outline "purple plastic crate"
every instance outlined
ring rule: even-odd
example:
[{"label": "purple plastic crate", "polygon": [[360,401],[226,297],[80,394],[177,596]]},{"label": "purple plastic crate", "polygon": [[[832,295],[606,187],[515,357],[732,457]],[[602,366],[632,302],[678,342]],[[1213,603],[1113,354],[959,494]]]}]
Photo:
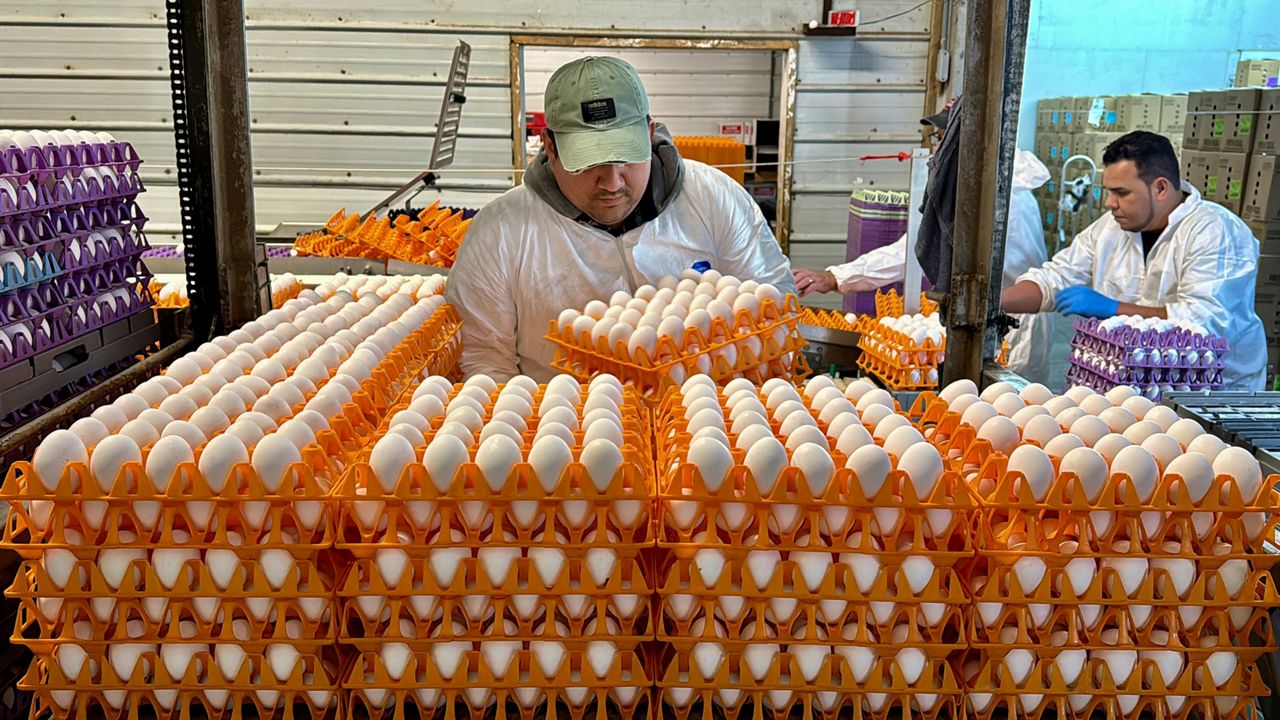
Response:
[{"label": "purple plastic crate", "polygon": [[[852,261],[874,250],[895,243],[907,230],[909,206],[907,193],[899,191],[855,190],[850,200],[845,262]],[[843,300],[844,311],[865,315],[875,315],[875,291],[846,293]],[[893,289],[902,294],[903,284],[899,282],[884,286],[884,290]]]},{"label": "purple plastic crate", "polygon": [[1227,341],[1221,337],[1196,333],[1178,327],[1163,331],[1145,330],[1124,326],[1104,330],[1099,319],[1080,319],[1075,322],[1076,333],[1071,342],[1072,352],[1066,378],[1070,385],[1085,385],[1102,393],[1118,385],[1134,386],[1149,399],[1158,400],[1163,392],[1169,390],[1199,390],[1220,388],[1223,383],[1224,355],[1230,350]]},{"label": "purple plastic crate", "polygon": [[52,145],[22,149],[12,147],[0,152],[0,177],[12,179],[24,184],[33,180],[41,184],[65,177],[80,177],[86,167],[109,168],[120,174],[136,172],[142,161],[130,143],[117,141],[108,143],[80,143],[76,145]]}]

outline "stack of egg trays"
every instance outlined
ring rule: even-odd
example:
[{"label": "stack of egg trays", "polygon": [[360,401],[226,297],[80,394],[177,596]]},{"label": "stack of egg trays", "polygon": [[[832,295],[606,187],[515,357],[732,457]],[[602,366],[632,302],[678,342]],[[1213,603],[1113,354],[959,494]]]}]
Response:
[{"label": "stack of egg trays", "polygon": [[[517,462],[503,486],[494,490],[475,461],[461,463],[451,484],[440,488],[427,473],[422,456],[444,419],[433,417],[415,456],[390,492],[383,489],[365,451],[347,471],[333,496],[339,507],[337,548],[355,558],[338,587],[341,641],[355,656],[342,681],[348,717],[400,717],[413,707],[424,716],[444,708],[446,712],[487,713],[492,705],[509,717],[531,718],[540,711],[578,719],[606,712],[624,718],[651,717],[653,682],[643,645],[654,638],[652,611],[653,480],[648,412],[633,389],[624,394],[622,463],[605,488],[598,487],[581,461],[583,431],[575,431],[574,458],[551,491],[546,491],[528,461]],[[387,433],[398,411],[408,408],[408,398],[392,409],[376,436]],[[525,455],[536,436],[538,417],[533,415],[523,439]],[[536,410],[547,388],[544,384],[533,397]]]},{"label": "stack of egg trays", "polygon": [[907,335],[887,327],[864,315],[859,322],[860,336],[858,346],[861,351],[858,362],[860,368],[880,379],[892,390],[936,389],[938,376],[937,369],[945,355],[945,337],[941,344],[935,344],[927,338],[922,345],[915,345]]},{"label": "stack of egg trays", "polygon": [[[1132,385],[1141,387],[1173,385],[1184,386],[1191,390],[1214,389],[1222,386],[1223,357],[1229,349],[1226,339],[1218,336],[1208,336],[1177,328],[1162,332],[1153,330],[1143,331],[1127,326],[1103,330],[1099,319],[1078,319],[1075,323],[1076,333],[1071,343],[1073,351],[1067,380],[1103,391],[1118,385]],[[1076,350],[1089,352],[1105,360],[1106,365],[1082,360]]]},{"label": "stack of egg trays", "polygon": [[[153,305],[146,287],[150,275],[137,259],[148,246],[141,229],[146,219],[136,205],[136,196],[144,190],[136,171],[141,161],[130,144],[115,142],[21,149],[13,147],[0,152],[0,176],[19,190],[16,205],[0,192],[0,252],[15,252],[23,259],[21,265],[9,262],[0,267],[0,293],[18,292],[70,277],[58,290],[64,296],[60,305],[51,305],[49,296],[34,297],[28,293],[15,300],[25,311],[0,315],[0,330],[10,338],[8,343],[0,343],[0,367],[7,366]],[[110,168],[116,177],[99,180],[83,173],[85,167]],[[94,300],[104,294],[115,294],[111,299]]]},{"label": "stack of egg trays", "polygon": [[[159,715],[189,711],[198,704],[212,716],[231,706],[252,705],[267,716],[280,704],[306,704],[316,718],[335,703],[338,677],[333,606],[334,567],[325,554],[333,540],[333,519],[325,499],[329,489],[319,478],[335,476],[332,449],[317,442],[303,451],[303,461],[289,468],[279,490],[270,492],[248,463],[235,467],[222,490],[215,491],[191,463],[180,466],[164,491],[155,491],[139,463],[126,464],[108,490],[102,490],[83,464],[70,465],[52,492],[35,480],[28,463],[14,463],[1,491],[11,507],[0,546],[18,552],[25,561],[8,595],[21,601],[14,641],[30,647],[36,657],[20,687],[34,692],[36,705],[56,718],[83,716],[96,708],[107,718],[126,717],[147,706]],[[180,562],[152,562],[159,550],[187,550]],[[216,551],[235,569],[215,574],[211,557]],[[74,565],[55,578],[55,553]],[[36,510],[43,505],[50,511],[46,522]],[[106,512],[96,523],[94,507]],[[129,566],[111,570],[124,557]]]},{"label": "stack of egg trays", "polygon": [[797,467],[784,468],[772,490],[762,495],[744,462],[744,451],[731,450],[735,462],[718,489],[709,492],[696,467],[683,458],[690,444],[678,390],[664,399],[653,420],[660,439],[659,468],[673,468],[658,478],[659,641],[668,647],[657,670],[664,711],[678,718],[745,717],[761,712],[783,717],[802,708],[806,717],[918,715],[925,718],[959,716],[964,692],[952,665],[967,644],[966,596],[954,569],[974,554],[970,528],[978,503],[957,472],[948,469],[927,497],[918,497],[907,475],[895,469],[878,492],[868,498],[838,449],[831,452],[837,471],[824,494],[815,496]]},{"label": "stack of egg trays", "polygon": [[[795,295],[787,295],[780,307],[768,298],[760,302],[761,324],[757,326],[754,317],[743,308],[733,314],[732,324],[723,318],[712,318],[710,333],[704,334],[696,327],[686,328],[683,342],[677,343],[670,337],[658,337],[654,358],[641,350],[641,357],[628,359],[627,350],[621,343],[611,348],[604,338],[594,345],[588,333],[575,334],[571,329],[561,330],[556,319],[551,320],[546,339],[557,347],[552,365],[555,369],[585,382],[600,374],[612,374],[625,384],[639,388],[650,402],[657,403],[669,389],[680,386],[687,378],[704,373],[720,384],[736,377],[744,377],[758,384],[770,378],[797,379],[809,375],[809,369],[801,351],[808,343],[799,333],[800,307]],[[755,327],[746,333],[734,328]],[[716,335],[727,339],[711,342]]]},{"label": "stack of egg trays", "polygon": [[[17,551],[25,561],[8,595],[21,601],[14,640],[31,648],[37,657],[19,687],[35,692],[37,710],[56,718],[81,717],[96,707],[108,718],[134,717],[142,706],[160,715],[189,713],[198,704],[209,715],[255,711],[262,718],[283,707],[286,715],[304,709],[315,719],[338,711],[341,664],[337,644],[335,590],[343,570],[341,556],[333,553],[336,513],[329,501],[332,483],[350,463],[406,387],[411,388],[432,356],[433,341],[452,308],[444,304],[428,321],[388,353],[333,420],[302,453],[303,461],[288,468],[278,490],[269,491],[249,464],[236,465],[224,486],[215,492],[193,463],[179,466],[168,486],[158,493],[142,471],[151,447],[144,448],[142,464],[126,464],[110,488],[102,490],[83,465],[72,464],[52,492],[35,481],[29,462],[14,463],[0,489],[0,496],[11,505],[0,546]],[[96,564],[100,549],[134,551],[132,583],[109,583]],[[75,558],[67,574],[78,582],[55,583],[46,567],[50,552],[62,552],[62,563]],[[179,566],[150,563],[152,552],[181,548],[196,552]],[[182,646],[191,661],[184,670],[166,666],[164,645]],[[124,639],[141,653],[129,672],[111,652]],[[237,557],[234,571],[216,574],[208,561],[210,550]],[[87,523],[86,504],[104,512],[102,523]],[[129,621],[142,623],[143,636],[124,638]],[[187,534],[184,543],[175,542],[174,530]],[[132,532],[135,539],[125,543],[121,530]],[[66,534],[68,529],[81,533],[77,542]],[[81,659],[64,665],[64,654]]]},{"label": "stack of egg trays", "polygon": [[[1233,477],[1218,475],[1201,501],[1192,502],[1181,478],[1166,473],[1148,503],[1140,502],[1126,474],[1112,474],[1095,502],[1089,501],[1076,475],[1058,472],[1041,503],[1034,499],[1021,473],[1006,471],[1007,459],[979,441],[970,460],[982,459],[979,478],[995,488],[985,498],[976,528],[978,559],[970,572],[972,652],[962,665],[972,716],[981,720],[999,716],[1086,718],[1101,712],[1109,717],[1230,718],[1254,717],[1253,698],[1268,692],[1255,661],[1277,647],[1269,611],[1280,602],[1270,570],[1279,558],[1272,540],[1279,525],[1280,494],[1274,489],[1280,476],[1267,477],[1256,498],[1242,498]],[[1118,564],[1135,559],[1150,569],[1122,579]],[[1026,538],[1022,550],[1008,550],[1007,539],[1012,533]],[[1170,651],[1180,653],[1181,661],[1162,666]],[[1024,669],[1016,678],[1011,665]]]}]

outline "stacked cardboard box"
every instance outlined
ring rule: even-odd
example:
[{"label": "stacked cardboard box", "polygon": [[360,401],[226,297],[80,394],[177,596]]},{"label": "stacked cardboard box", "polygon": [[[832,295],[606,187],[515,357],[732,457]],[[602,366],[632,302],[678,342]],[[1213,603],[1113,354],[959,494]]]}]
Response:
[{"label": "stacked cardboard box", "polygon": [[1242,60],[1238,62],[1234,83],[1234,87],[1277,87],[1280,83],[1280,59],[1265,59],[1261,60]]},{"label": "stacked cardboard box", "polygon": [[[1107,146],[1125,133],[1135,130],[1146,130],[1163,134],[1171,140],[1177,152],[1181,153],[1182,136],[1186,118],[1186,95],[1136,95],[1132,96],[1095,96],[1042,99],[1036,105],[1037,128],[1034,149],[1036,154],[1049,168],[1055,183],[1054,191],[1040,194],[1047,234],[1057,236],[1059,214],[1068,240],[1105,213],[1105,191],[1100,187],[1102,158]],[[1076,154],[1090,157],[1098,166],[1092,200],[1082,211],[1061,213],[1056,183],[1065,161]],[[1078,161],[1069,167],[1068,181],[1087,171],[1087,165]]]}]

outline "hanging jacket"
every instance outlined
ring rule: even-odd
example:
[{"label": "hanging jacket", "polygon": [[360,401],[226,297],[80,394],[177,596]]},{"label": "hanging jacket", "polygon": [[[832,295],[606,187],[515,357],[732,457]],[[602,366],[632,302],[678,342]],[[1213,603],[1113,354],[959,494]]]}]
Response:
[{"label": "hanging jacket", "polygon": [[524,183],[486,205],[474,218],[448,279],[447,298],[464,318],[462,368],[467,377],[482,372],[500,381],[523,373],[543,383],[553,376],[554,345],[545,339],[550,322],[566,308],[582,309],[590,300],[607,300],[615,292],[657,282],[663,275],[676,275],[702,260],[721,273],[775,285],[785,293],[796,291],[790,265],[756,203],[743,188],[722,172],[698,162],[681,159],[664,131],[655,137],[650,192],[656,175],[666,186],[661,198],[655,197],[656,218],[617,235],[578,219],[581,213],[561,196],[542,154],[531,168]]},{"label": "hanging jacket", "polygon": [[956,192],[958,181],[958,168],[961,96],[951,107],[947,127],[937,150],[929,161],[928,179],[921,209],[922,214],[914,249],[924,274],[938,292],[949,293],[955,217]]},{"label": "hanging jacket", "polygon": [[1042,291],[1041,313],[1055,310],[1055,294],[1068,287],[1086,286],[1114,300],[1152,307],[1164,307],[1170,321],[1203,325],[1209,333],[1225,337],[1230,346],[1225,358],[1224,383],[1229,390],[1260,390],[1264,388],[1267,356],[1264,328],[1254,309],[1259,244],[1243,221],[1222,206],[1203,199],[1196,188],[1184,181],[1181,188],[1186,196],[1182,204],[1177,207],[1145,260],[1140,233],[1124,231],[1109,213],[1093,223],[1043,266],[1029,270],[1018,279],[1034,282]]},{"label": "hanging jacket", "polygon": [[[1014,159],[1014,171],[1001,288],[1008,288],[1028,269],[1042,265],[1048,260],[1039,206],[1032,192],[1050,179],[1049,171],[1037,157],[1027,151],[1017,150]],[[870,291],[904,279],[906,260],[905,256],[907,239],[905,233],[899,240],[888,246],[878,248],[850,262],[825,268],[835,276],[841,293]],[[1015,315],[1020,324],[1005,337],[1010,346],[1009,368],[1030,381],[1044,383],[1048,381],[1048,354],[1056,316],[1052,314]]]}]

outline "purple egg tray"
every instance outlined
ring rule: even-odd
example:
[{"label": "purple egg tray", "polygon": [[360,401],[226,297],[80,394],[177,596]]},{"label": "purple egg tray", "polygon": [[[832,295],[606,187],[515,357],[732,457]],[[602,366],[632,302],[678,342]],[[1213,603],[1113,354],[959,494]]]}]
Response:
[{"label": "purple egg tray", "polygon": [[[158,246],[154,247],[150,247],[143,254],[143,258],[181,258],[185,256],[184,249],[180,246]],[[293,248],[287,247],[267,246],[266,251],[267,257],[272,258],[291,257]]]},{"label": "purple egg tray", "polygon": [[1134,386],[1148,398],[1155,400],[1166,390],[1199,391],[1221,388],[1223,382],[1224,356],[1229,349],[1227,341],[1219,336],[1205,335],[1178,328],[1162,331],[1143,331],[1126,326],[1108,330],[1101,329],[1099,319],[1082,319],[1075,322],[1076,333],[1071,342],[1072,352],[1066,378],[1069,385],[1084,385],[1102,393],[1118,385]]},{"label": "purple egg tray", "polygon": [[7,178],[21,185],[33,181],[40,183],[68,176],[79,178],[86,167],[101,168],[110,168],[119,174],[136,172],[142,161],[130,143],[117,141],[105,143],[82,143],[75,145],[49,145],[24,149],[12,147],[0,151],[0,178]]},{"label": "purple egg tray", "polygon": [[162,245],[160,246],[151,247],[142,254],[143,258],[176,258],[185,257],[181,247],[175,246]]},{"label": "purple egg tray", "polygon": [[1102,352],[1114,348],[1125,350],[1136,349],[1185,349],[1199,351],[1207,349],[1220,355],[1228,350],[1228,344],[1225,338],[1197,333],[1181,328],[1175,328],[1165,331],[1143,331],[1125,325],[1111,330],[1101,330],[1102,321],[1096,318],[1076,319],[1074,324],[1076,335],[1072,342],[1073,346],[1088,347],[1096,352]]},{"label": "purple egg tray", "polygon": [[9,346],[0,342],[0,369],[93,331],[105,325],[150,308],[155,303],[148,286],[151,276],[138,256],[132,256],[84,271],[67,272],[50,283],[0,296],[0,332],[8,336]]},{"label": "purple egg tray", "polygon": [[19,187],[17,202],[13,202],[7,193],[0,192],[0,222],[26,216],[45,214],[62,209],[69,209],[73,206],[87,206],[115,202],[129,202],[135,200],[138,194],[145,190],[140,179],[134,178],[117,185],[109,181],[101,185],[92,178],[86,183],[73,184],[70,190],[60,184],[52,188],[30,184]]}]

